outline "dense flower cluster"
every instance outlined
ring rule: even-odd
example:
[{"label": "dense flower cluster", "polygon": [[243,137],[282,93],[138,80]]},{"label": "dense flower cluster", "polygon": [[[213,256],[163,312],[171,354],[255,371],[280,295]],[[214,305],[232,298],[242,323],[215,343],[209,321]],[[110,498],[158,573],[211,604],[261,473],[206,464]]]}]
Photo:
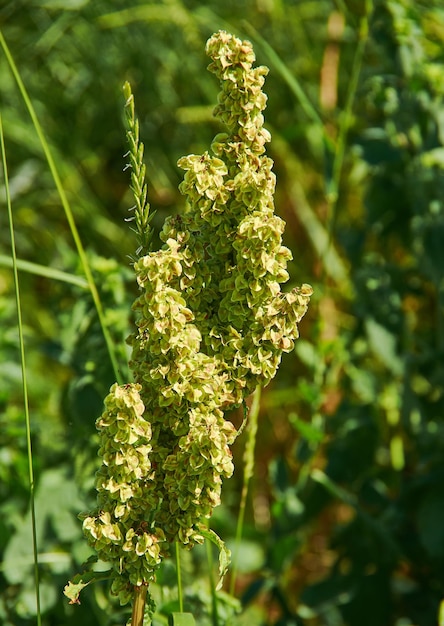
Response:
[{"label": "dense flower cluster", "polygon": [[[140,585],[151,579],[162,558],[162,545],[165,541],[165,536],[161,528],[155,526],[147,513],[147,486],[153,477],[150,455],[152,449],[150,423],[144,417],[144,405],[140,397],[141,385],[131,384],[120,386],[114,383],[105,401],[105,410],[96,423],[100,436],[99,455],[102,459],[102,466],[97,474],[96,483],[98,494],[98,510],[92,515],[83,516],[83,528],[99,557],[105,561],[112,562],[118,573],[126,572],[130,585]],[[125,593],[125,587],[117,577],[114,582],[114,591]],[[124,599],[130,599],[131,595],[128,589]]]},{"label": "dense flower cluster", "polygon": [[226,411],[240,405],[256,386],[268,383],[274,377],[283,352],[290,351],[298,334],[297,324],[306,311],[312,290],[308,284],[283,294],[279,285],[288,279],[286,265],[292,254],[281,242],[285,223],[274,214],[273,196],[275,183],[271,159],[265,156],[265,145],[271,137],[262,126],[266,97],[262,90],[267,68],[252,68],[255,58],[251,45],[221,31],[209,39],[206,50],[212,61],[209,68],[220,79],[222,88],[215,113],[228,131],[215,137],[209,154],[187,156],[178,161],[186,176],[180,188],[187,201],[186,213],[167,219],[161,234],[163,249],[145,255],[133,265],[141,292],[134,305],[138,327],[129,340],[132,346],[131,368],[136,383],[121,387],[114,385],[107,399],[105,412],[98,421],[103,463],[96,482],[99,495],[98,510],[84,519],[84,531],[103,559],[111,561],[124,580],[134,586],[150,580],[155,567],[173,540],[189,546],[202,540],[200,526],[219,502],[222,479],[232,474],[233,466],[229,447],[237,434],[232,424],[224,418]]}]

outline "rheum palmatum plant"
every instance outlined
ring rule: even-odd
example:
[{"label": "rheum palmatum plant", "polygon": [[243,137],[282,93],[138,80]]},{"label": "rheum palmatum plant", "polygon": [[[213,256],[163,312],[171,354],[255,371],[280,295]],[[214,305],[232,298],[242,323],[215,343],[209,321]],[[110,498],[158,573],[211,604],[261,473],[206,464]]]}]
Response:
[{"label": "rheum palmatum plant", "polygon": [[[306,311],[312,289],[308,284],[284,294],[279,286],[289,278],[286,268],[291,252],[281,244],[285,222],[274,214],[273,198],[275,183],[271,160],[264,153],[271,134],[263,128],[266,97],[262,90],[267,67],[253,67],[255,57],[251,44],[222,31],[208,39],[206,50],[211,60],[209,68],[222,83],[215,114],[227,131],[216,136],[208,153],[180,158],[178,165],[186,172],[180,190],[186,198],[186,212],[167,219],[161,233],[162,249],[142,255],[133,265],[141,292],[134,305],[138,327],[129,339],[133,351],[130,365],[135,381],[123,386],[113,385],[105,402],[105,409],[98,421],[102,466],[97,475],[98,508],[83,518],[85,535],[101,559],[111,563],[116,575],[112,587],[124,603],[130,599],[135,588],[148,585],[174,541],[190,547],[205,536],[205,521],[220,502],[221,482],[234,472],[230,447],[237,434],[233,424],[225,419],[226,412],[241,405],[258,385],[265,385],[274,377],[283,353],[291,350],[298,335],[298,323]],[[138,216],[137,225],[149,222]],[[143,212],[143,201],[137,209]]]}]

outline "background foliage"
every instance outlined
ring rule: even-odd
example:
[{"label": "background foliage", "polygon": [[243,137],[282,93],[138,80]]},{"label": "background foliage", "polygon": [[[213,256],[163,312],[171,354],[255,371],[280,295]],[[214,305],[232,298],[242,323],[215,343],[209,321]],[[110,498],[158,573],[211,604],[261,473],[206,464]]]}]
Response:
[{"label": "background foliage", "polygon": [[[253,41],[259,62],[269,65],[267,123],[273,137],[269,151],[278,177],[277,211],[287,222],[286,243],[293,252],[292,282],[311,282],[316,293],[294,354],[286,356],[277,379],[263,392],[256,455],[236,594],[244,610],[232,624],[331,626],[435,626],[444,592],[444,234],[444,11],[440,0],[298,0],[198,1],[6,0],[0,8],[0,24],[50,145],[96,280],[125,379],[126,338],[131,327],[130,306],[136,291],[128,259],[135,242],[123,221],[131,204],[128,172],[124,172],[123,83],[129,79],[135,92],[157,230],[167,214],[180,209],[178,156],[205,150],[218,128],[210,116],[219,86],[205,69],[204,41],[221,27]],[[97,443],[94,424],[114,376],[95,310],[63,210],[29,115],[2,53],[0,60],[1,103],[19,258],[78,278],[74,283],[47,277],[36,265],[20,271],[36,481],[37,533],[39,542],[43,625],[122,625],[128,615],[108,599],[105,584],[84,591],[81,606],[68,606],[61,589],[89,554],[76,515],[92,506]],[[0,212],[0,406],[0,622],[6,626],[35,624],[26,438],[6,209]],[[183,556],[186,607],[201,625],[212,624],[205,555],[197,550]],[[228,543],[234,534],[242,475],[243,441],[235,446],[236,475],[224,485],[224,503],[211,523]],[[157,624],[163,624],[176,599],[174,566],[167,564],[159,580]],[[226,593],[220,595],[220,623],[225,623],[237,604]]]}]

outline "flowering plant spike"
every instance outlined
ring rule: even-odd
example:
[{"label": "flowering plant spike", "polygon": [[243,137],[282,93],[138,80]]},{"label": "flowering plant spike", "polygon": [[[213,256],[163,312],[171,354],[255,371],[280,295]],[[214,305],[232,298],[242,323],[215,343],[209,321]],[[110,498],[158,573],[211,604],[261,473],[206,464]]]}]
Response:
[{"label": "flowering plant spike", "polygon": [[112,563],[116,575],[112,587],[123,603],[131,599],[133,588],[150,582],[173,541],[190,547],[204,539],[206,518],[210,518],[213,508],[219,504],[222,479],[233,474],[230,446],[237,434],[233,424],[225,419],[226,412],[241,405],[257,386],[267,384],[276,373],[283,352],[291,351],[298,334],[298,324],[307,308],[312,289],[305,284],[284,294],[280,285],[289,278],[286,268],[291,252],[281,244],[285,222],[274,214],[273,196],[275,185],[271,159],[265,155],[265,144],[270,141],[270,134],[263,126],[266,97],[262,90],[267,67],[253,67],[255,57],[251,44],[222,31],[210,37],[205,50],[211,59],[210,68],[222,85],[215,114],[227,130],[214,138],[210,151],[181,158],[177,164],[186,172],[180,190],[186,199],[186,212],[167,219],[161,232],[162,248],[140,257],[133,265],[141,292],[133,306],[138,327],[128,340],[132,348],[131,367],[135,382],[123,386],[113,385],[105,402],[105,409],[98,421],[102,466],[97,475],[98,509],[82,517],[85,535],[101,559]]}]

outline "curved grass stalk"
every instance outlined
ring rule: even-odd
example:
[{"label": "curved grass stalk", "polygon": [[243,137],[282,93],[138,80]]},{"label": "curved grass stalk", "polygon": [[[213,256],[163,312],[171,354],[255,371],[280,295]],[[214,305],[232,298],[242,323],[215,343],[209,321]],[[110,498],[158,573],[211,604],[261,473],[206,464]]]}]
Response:
[{"label": "curved grass stalk", "polygon": [[112,339],[107,327],[103,309],[99,294],[92,273],[74,218],[70,205],[65,192],[53,157],[32,103],[13,58],[1,31],[0,32],[0,43],[29,114],[39,139],[56,187],[69,225],[74,241],[93,300],[107,347],[116,380],[122,382],[116,353]]},{"label": "curved grass stalk", "polygon": [[12,263],[14,278],[15,293],[19,339],[21,364],[23,397],[26,427],[26,435],[28,462],[28,471],[30,487],[30,505],[32,529],[32,535],[35,589],[37,616],[37,626],[41,626],[41,613],[39,579],[38,548],[37,543],[35,504],[35,487],[33,467],[31,429],[27,385],[25,350],[21,309],[21,304],[14,230],[12,209],[9,188],[8,176],[4,138],[1,114],[0,115],[0,138],[3,167],[10,234],[11,244]]}]

